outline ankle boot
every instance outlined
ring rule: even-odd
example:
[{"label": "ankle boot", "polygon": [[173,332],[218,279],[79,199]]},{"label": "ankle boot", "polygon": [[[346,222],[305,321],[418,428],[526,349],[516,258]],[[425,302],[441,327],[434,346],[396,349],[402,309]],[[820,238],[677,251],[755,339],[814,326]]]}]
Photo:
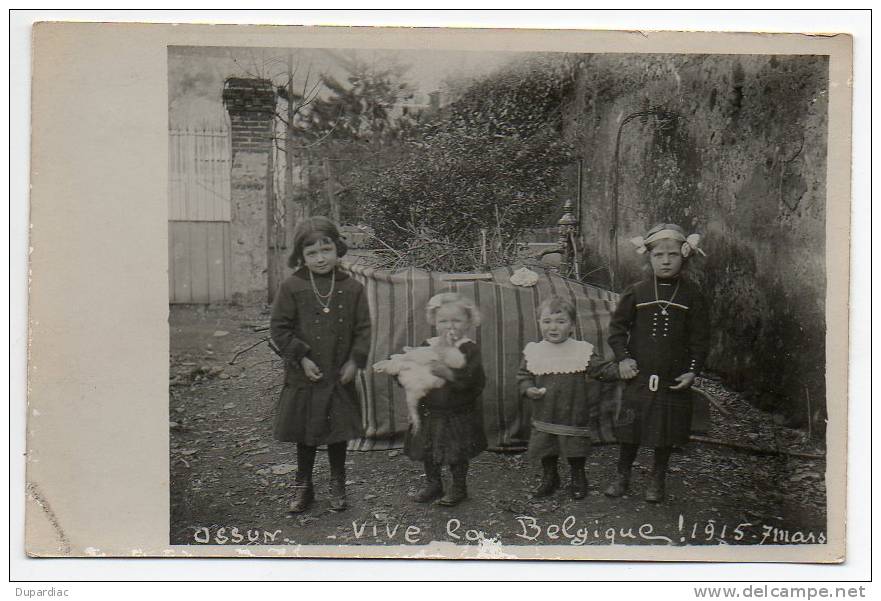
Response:
[{"label": "ankle boot", "polygon": [[426,460],[425,465],[425,482],[412,499],[418,503],[427,503],[435,500],[439,498],[443,495],[443,489],[440,466]]},{"label": "ankle boot", "polygon": [[560,484],[559,474],[557,470],[557,457],[546,457],[542,459],[542,467],[543,471],[542,480],[539,486],[533,492],[533,498],[542,498],[550,496],[559,488]]},{"label": "ankle boot", "polygon": [[654,452],[654,462],[650,482],[645,493],[645,499],[647,502],[656,503],[663,501],[665,494],[665,478],[671,452],[671,447],[657,447]]},{"label": "ankle boot", "polygon": [[452,485],[443,497],[436,502],[439,505],[449,507],[456,506],[467,498],[467,465],[456,464],[451,466],[452,480]]},{"label": "ankle boot", "polygon": [[627,443],[622,443],[619,448],[619,456],[617,466],[617,477],[616,481],[609,485],[604,492],[605,495],[611,497],[620,497],[628,493],[630,481],[632,465],[637,455],[639,445]]},{"label": "ankle boot", "polygon": [[569,488],[571,497],[576,500],[585,498],[587,491],[587,483],[583,459],[570,459],[571,480]]},{"label": "ankle boot", "polygon": [[604,492],[605,495],[611,497],[620,497],[626,494],[629,490],[630,478],[630,471],[628,470],[625,472],[619,472],[616,480],[611,484],[607,488]]},{"label": "ankle boot", "polygon": [[336,512],[343,511],[348,507],[347,503],[345,483],[345,477],[340,478],[331,478],[330,489],[330,506],[331,510]]},{"label": "ankle boot", "polygon": [[307,510],[314,500],[314,492],[311,479],[306,481],[297,480],[294,484],[294,490],[293,497],[290,504],[289,511],[292,513],[301,513]]},{"label": "ankle boot", "polygon": [[653,503],[658,503],[664,500],[665,494],[665,472],[661,470],[657,470],[652,472],[650,482],[645,492],[645,501]]}]

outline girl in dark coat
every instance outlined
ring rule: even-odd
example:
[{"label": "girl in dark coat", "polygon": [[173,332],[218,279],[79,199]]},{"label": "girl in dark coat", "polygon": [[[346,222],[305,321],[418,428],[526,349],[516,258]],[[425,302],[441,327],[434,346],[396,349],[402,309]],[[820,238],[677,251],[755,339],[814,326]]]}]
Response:
[{"label": "girl in dark coat", "polygon": [[297,443],[297,470],[294,495],[289,510],[296,513],[305,511],[314,499],[312,475],[317,445],[327,445],[331,476],[331,508],[340,511],[346,508],[345,485],[345,465],[347,442],[362,435],[360,407],[354,384],[357,369],[365,367],[370,345],[371,327],[367,300],[362,285],[337,268],[339,260],[348,250],[335,225],[325,217],[314,217],[301,220],[294,233],[293,250],[288,263],[296,271],[282,283],[273,304],[270,325],[271,340],[277,352],[285,361],[285,378],[275,417],[274,435],[277,440]]},{"label": "girl in dark coat", "polygon": [[[429,300],[426,311],[428,321],[436,328],[437,335],[447,343],[455,345],[465,356],[465,366],[454,370],[439,361],[431,365],[432,373],[446,381],[443,387],[431,390],[419,403],[421,426],[416,432],[411,428],[405,436],[404,453],[411,459],[423,462],[425,469],[425,484],[416,494],[414,501],[425,503],[438,499],[437,504],[445,506],[455,506],[467,498],[467,476],[469,460],[487,448],[487,442],[484,431],[480,398],[485,382],[480,350],[476,343],[464,335],[471,327],[479,325],[480,315],[476,306],[468,299],[456,293],[449,292],[436,295]],[[452,476],[452,484],[444,494],[441,477],[442,465],[448,465]]]},{"label": "girl in dark coat", "polygon": [[703,365],[708,347],[708,325],[705,301],[698,287],[681,273],[689,258],[695,252],[703,253],[697,247],[700,237],[694,234],[687,237],[679,226],[662,223],[654,227],[643,237],[632,239],[639,253],[647,253],[651,270],[649,277],[626,288],[621,295],[610,325],[609,343],[618,362],[620,377],[628,381],[622,395],[622,401],[615,420],[615,433],[620,445],[617,480],[604,492],[611,497],[624,495],[629,487],[631,467],[640,445],[654,447],[654,462],[651,480],[645,492],[645,500],[658,503],[664,496],[665,479],[672,446],[687,444],[690,433],[692,401],[690,388]]}]

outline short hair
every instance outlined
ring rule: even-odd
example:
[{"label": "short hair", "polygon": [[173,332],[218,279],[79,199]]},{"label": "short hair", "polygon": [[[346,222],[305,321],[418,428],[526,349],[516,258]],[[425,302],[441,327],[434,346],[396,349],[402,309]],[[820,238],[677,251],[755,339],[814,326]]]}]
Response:
[{"label": "short hair", "polygon": [[303,249],[307,246],[325,240],[332,242],[336,246],[338,258],[344,256],[348,250],[346,243],[342,240],[340,233],[336,225],[328,218],[322,216],[307,217],[298,222],[294,230],[293,237],[292,251],[288,259],[288,266],[293,269],[299,268],[303,263]]},{"label": "short hair", "polygon": [[434,325],[436,321],[436,314],[439,308],[445,305],[452,304],[460,305],[467,314],[472,325],[476,326],[480,325],[481,317],[479,309],[471,299],[454,292],[445,292],[434,295],[430,298],[426,306],[426,318],[430,325]]},{"label": "short hair", "polygon": [[575,305],[569,300],[558,295],[554,295],[543,300],[538,308],[539,319],[541,315],[546,309],[550,314],[559,313],[566,313],[573,323],[577,321],[577,315]]}]

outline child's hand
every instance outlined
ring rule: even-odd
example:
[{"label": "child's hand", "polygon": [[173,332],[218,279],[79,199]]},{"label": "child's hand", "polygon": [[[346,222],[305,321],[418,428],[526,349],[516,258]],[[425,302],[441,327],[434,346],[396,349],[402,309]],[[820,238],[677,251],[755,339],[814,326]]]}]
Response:
[{"label": "child's hand", "polygon": [[675,380],[678,384],[668,387],[672,390],[683,390],[691,387],[695,380],[696,374],[692,372],[688,372],[679,376]]},{"label": "child's hand", "polygon": [[315,382],[319,381],[323,376],[319,368],[312,360],[307,357],[303,357],[301,361],[301,366],[306,376],[310,381]]},{"label": "child's hand", "polygon": [[446,365],[440,361],[436,360],[430,363],[429,366],[431,373],[436,376],[442,378],[446,380],[452,380],[454,377],[452,370]]},{"label": "child's hand", "polygon": [[454,347],[458,338],[457,334],[451,330],[447,330],[442,336],[439,336],[439,344],[443,346]]},{"label": "child's hand", "polygon": [[340,384],[347,385],[354,379],[357,369],[355,362],[351,358],[342,366],[340,373]]},{"label": "child's hand", "polygon": [[628,358],[621,361],[618,365],[619,377],[623,380],[628,380],[637,376],[638,372],[637,362],[633,358]]},{"label": "child's hand", "polygon": [[546,388],[530,387],[526,389],[525,393],[528,398],[532,400],[538,400],[544,397],[546,393]]}]

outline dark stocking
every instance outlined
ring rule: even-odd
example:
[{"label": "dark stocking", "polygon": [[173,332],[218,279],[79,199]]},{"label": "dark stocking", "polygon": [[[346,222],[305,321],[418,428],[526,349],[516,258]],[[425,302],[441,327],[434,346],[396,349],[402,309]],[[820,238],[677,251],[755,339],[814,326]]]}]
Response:
[{"label": "dark stocking", "polygon": [[301,443],[297,443],[297,473],[296,477],[299,482],[311,482],[316,453],[316,447]]},{"label": "dark stocking", "polygon": [[582,499],[586,496],[587,488],[586,474],[584,469],[586,460],[583,456],[576,458],[569,458],[568,462],[570,466],[571,475],[570,488],[570,493],[574,499]]},{"label": "dark stocking", "polygon": [[328,445],[328,455],[330,466],[331,480],[345,480],[345,464],[347,449],[347,442],[343,441]]},{"label": "dark stocking", "polygon": [[625,443],[620,445],[619,459],[618,464],[618,474],[629,474],[630,470],[638,452],[638,445],[634,444]]},{"label": "dark stocking", "polygon": [[441,485],[441,466],[433,461],[431,458],[425,458],[424,463],[425,474],[428,482],[433,485]]}]

